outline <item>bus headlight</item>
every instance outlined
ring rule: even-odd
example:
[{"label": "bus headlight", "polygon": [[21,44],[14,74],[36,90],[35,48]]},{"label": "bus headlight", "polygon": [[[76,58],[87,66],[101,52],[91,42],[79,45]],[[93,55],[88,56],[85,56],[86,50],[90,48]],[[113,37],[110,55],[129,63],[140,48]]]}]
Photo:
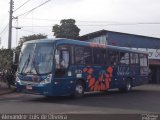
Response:
[{"label": "bus headlight", "polygon": [[46,79],[45,78],[46,83],[51,83],[52,78],[52,74],[49,74]]},{"label": "bus headlight", "polygon": [[46,78],[46,79],[40,82],[40,84],[44,84],[51,83],[52,78],[52,74],[49,74]]},{"label": "bus headlight", "polygon": [[20,83],[21,82],[19,78],[17,76],[16,78],[16,82]]}]

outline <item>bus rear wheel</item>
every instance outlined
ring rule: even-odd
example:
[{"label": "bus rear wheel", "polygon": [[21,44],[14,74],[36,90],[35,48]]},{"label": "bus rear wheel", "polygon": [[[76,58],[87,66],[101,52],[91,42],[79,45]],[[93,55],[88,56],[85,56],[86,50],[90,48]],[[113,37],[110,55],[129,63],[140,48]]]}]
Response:
[{"label": "bus rear wheel", "polygon": [[84,85],[82,81],[78,81],[76,84],[74,92],[72,96],[75,98],[80,98],[84,96]]},{"label": "bus rear wheel", "polygon": [[130,92],[132,90],[132,86],[131,81],[130,79],[127,79],[125,85],[125,87],[123,88],[119,88],[119,91],[122,92]]}]

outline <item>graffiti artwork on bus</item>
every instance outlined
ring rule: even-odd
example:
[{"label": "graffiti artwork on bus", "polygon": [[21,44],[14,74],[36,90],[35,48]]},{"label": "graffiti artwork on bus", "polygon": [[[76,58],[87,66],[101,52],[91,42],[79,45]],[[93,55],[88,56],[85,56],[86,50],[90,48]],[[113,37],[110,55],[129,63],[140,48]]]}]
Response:
[{"label": "graffiti artwork on bus", "polygon": [[93,74],[94,73],[94,69],[92,68],[85,68],[83,69],[83,73],[85,73],[87,77],[88,83],[89,83],[88,86],[91,91],[97,91],[108,90],[109,88],[109,84],[111,80],[112,76],[113,68],[109,66],[106,70],[103,70],[99,72],[99,74],[98,79],[95,78]]}]

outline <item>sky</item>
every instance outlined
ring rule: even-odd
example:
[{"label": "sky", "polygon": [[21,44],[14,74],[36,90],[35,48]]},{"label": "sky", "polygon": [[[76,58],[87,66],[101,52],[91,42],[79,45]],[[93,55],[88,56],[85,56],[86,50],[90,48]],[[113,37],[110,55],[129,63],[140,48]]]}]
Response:
[{"label": "sky", "polygon": [[[12,47],[16,47],[20,38],[30,35],[34,34],[38,34],[40,33],[48,36],[48,38],[54,38],[52,30],[52,26],[56,24],[60,24],[60,20],[65,19],[69,19],[71,18],[76,20],[76,24],[80,29],[80,35],[84,35],[93,32],[104,29],[107,30],[119,32],[128,33],[146,36],[156,37],[160,38],[160,1],[158,0],[51,0],[42,6],[27,14],[22,14],[32,9],[43,3],[48,0],[14,0],[14,9],[13,16],[16,17],[18,16],[18,20],[13,18],[13,25],[12,32],[13,30],[12,39]],[[0,48],[7,48],[8,36],[9,11],[9,4],[10,0],[0,0],[0,35],[1,43]],[[15,27],[20,27],[22,28],[16,31]],[[28,2],[20,8],[19,7],[25,3]]]}]

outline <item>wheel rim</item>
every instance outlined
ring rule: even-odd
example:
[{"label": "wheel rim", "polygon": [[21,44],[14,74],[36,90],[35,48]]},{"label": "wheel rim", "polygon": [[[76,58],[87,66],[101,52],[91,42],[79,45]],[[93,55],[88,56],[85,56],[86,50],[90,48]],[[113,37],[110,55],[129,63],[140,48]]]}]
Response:
[{"label": "wheel rim", "polygon": [[127,91],[130,91],[131,90],[131,86],[130,82],[127,82],[127,86],[125,87],[127,87]]},{"label": "wheel rim", "polygon": [[76,88],[76,92],[78,95],[82,95],[83,93],[83,86],[79,85],[77,85]]}]

